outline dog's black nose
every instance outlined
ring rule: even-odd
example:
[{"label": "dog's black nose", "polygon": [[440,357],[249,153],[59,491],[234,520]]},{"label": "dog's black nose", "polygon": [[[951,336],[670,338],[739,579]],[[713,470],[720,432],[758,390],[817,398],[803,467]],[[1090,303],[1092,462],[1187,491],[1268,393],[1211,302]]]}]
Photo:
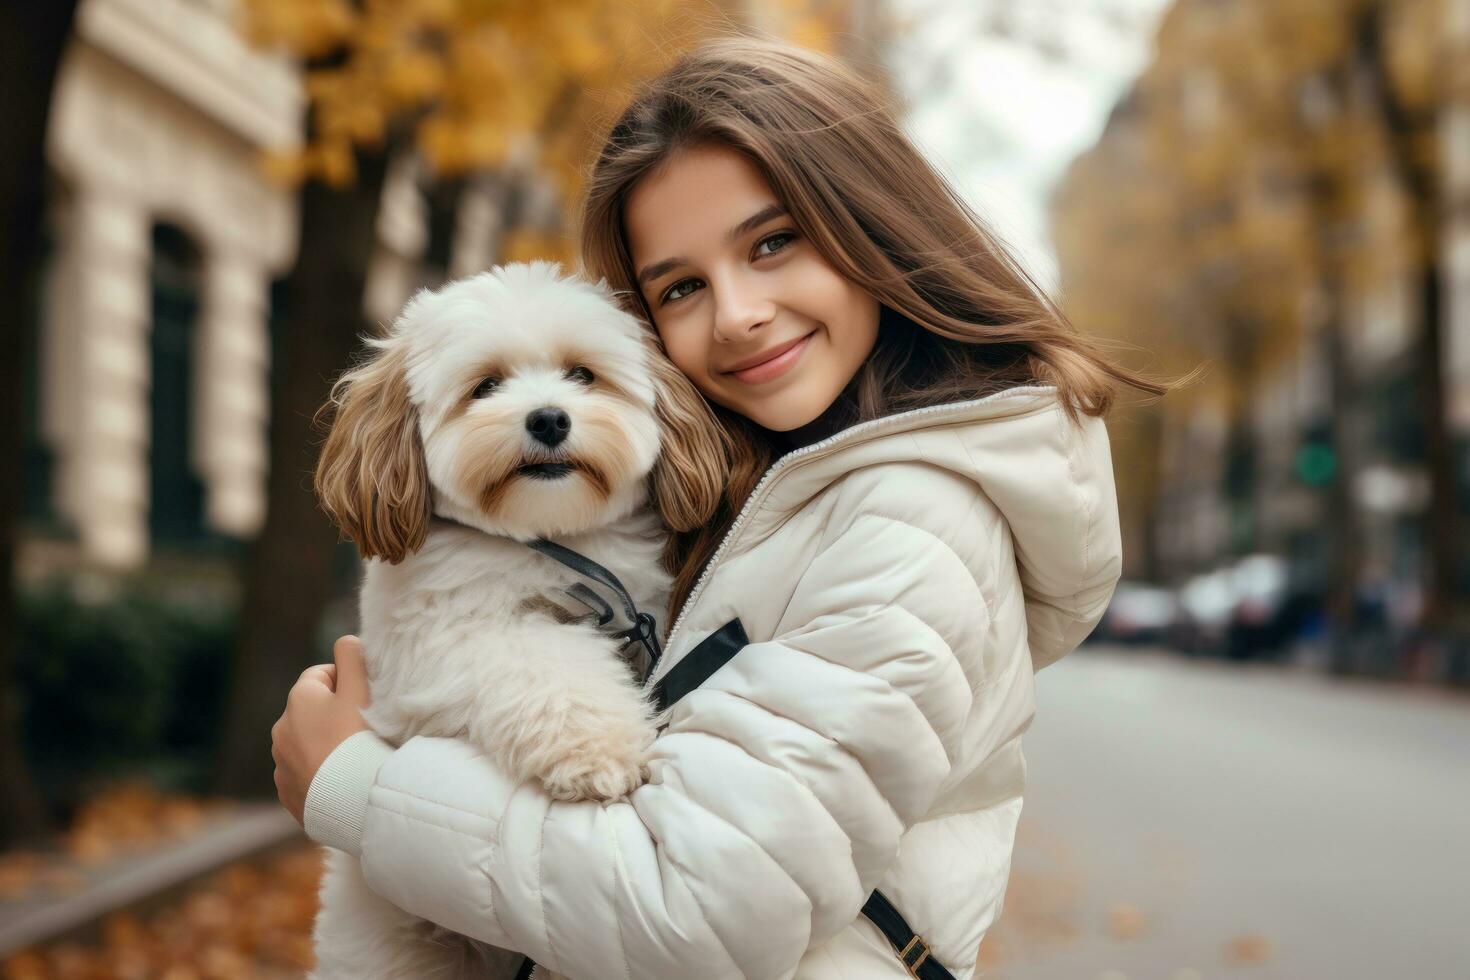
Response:
[{"label": "dog's black nose", "polygon": [[526,418],[526,429],[535,439],[549,447],[554,447],[566,439],[571,427],[571,422],[567,413],[562,409],[553,407],[544,407],[531,412]]}]

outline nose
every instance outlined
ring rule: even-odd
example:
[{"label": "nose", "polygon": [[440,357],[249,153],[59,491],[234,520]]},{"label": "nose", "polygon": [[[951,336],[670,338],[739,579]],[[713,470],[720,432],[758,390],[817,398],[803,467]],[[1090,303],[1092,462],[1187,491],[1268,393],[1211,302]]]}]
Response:
[{"label": "nose", "polygon": [[726,276],[718,285],[711,284],[716,291],[715,315],[713,328],[716,341],[722,343],[739,342],[747,339],[751,332],[768,322],[773,316],[772,304],[762,296],[752,283],[743,281],[739,275]]},{"label": "nose", "polygon": [[554,407],[544,407],[533,411],[526,417],[526,428],[533,438],[549,447],[554,447],[563,442],[569,433],[571,426],[570,418],[564,410]]}]

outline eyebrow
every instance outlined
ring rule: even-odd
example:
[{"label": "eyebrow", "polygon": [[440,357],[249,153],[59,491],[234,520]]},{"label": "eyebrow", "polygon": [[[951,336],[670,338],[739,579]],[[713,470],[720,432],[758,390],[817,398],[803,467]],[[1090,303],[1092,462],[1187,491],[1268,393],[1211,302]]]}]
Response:
[{"label": "eyebrow", "polygon": [[[730,229],[725,236],[726,243],[731,244],[753,229],[777,217],[787,215],[786,210],[778,204],[770,204]],[[680,265],[688,262],[687,258],[675,257],[654,263],[644,268],[637,276],[637,282],[640,287],[658,278]]]}]

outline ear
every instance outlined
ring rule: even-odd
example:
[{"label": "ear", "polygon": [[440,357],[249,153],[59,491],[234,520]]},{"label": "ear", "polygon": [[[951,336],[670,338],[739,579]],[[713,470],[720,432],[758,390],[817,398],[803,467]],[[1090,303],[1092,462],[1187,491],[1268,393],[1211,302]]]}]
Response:
[{"label": "ear", "polygon": [[683,373],[678,370],[656,344],[650,341],[649,368],[656,390],[656,415],[660,427],[661,450],[651,475],[652,496],[666,526],[675,531],[689,530],[707,523],[714,514],[723,494],[729,470],[729,438],[700,393]]},{"label": "ear", "polygon": [[417,411],[410,398],[401,349],[389,347],[364,364],[347,372],[333,387],[332,397],[322,411],[335,410],[330,430],[315,471],[315,489],[322,508],[342,532],[355,542],[364,558],[380,558],[396,564],[418,549],[425,539],[432,514],[432,494],[418,428]]}]

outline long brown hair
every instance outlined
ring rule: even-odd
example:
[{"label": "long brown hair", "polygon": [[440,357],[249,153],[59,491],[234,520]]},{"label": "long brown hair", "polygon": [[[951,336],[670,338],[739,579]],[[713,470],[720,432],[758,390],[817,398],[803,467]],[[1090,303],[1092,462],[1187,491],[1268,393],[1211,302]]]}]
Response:
[{"label": "long brown hair", "polygon": [[[834,59],[776,40],[737,35],[710,42],[687,54],[645,85],[610,129],[587,183],[580,226],[582,267],[592,278],[603,278],[652,329],[653,318],[636,283],[623,222],[625,202],[637,182],[681,150],[698,145],[719,145],[742,153],[756,165],[799,229],[839,273],[863,287],[881,303],[880,331],[873,351],[835,407],[844,425],[918,407],[970,399],[1023,384],[1054,384],[1068,417],[1104,415],[1120,383],[1158,397],[1172,387],[1117,366],[1077,332],[992,232],[909,142],[881,89]],[[655,495],[672,534],[663,559],[674,580],[671,614],[682,606],[701,571],[777,452],[768,434],[745,418],[705,400],[687,383],[681,394],[684,414],[718,428],[724,458],[713,464],[726,470],[725,491],[711,510]]]}]

